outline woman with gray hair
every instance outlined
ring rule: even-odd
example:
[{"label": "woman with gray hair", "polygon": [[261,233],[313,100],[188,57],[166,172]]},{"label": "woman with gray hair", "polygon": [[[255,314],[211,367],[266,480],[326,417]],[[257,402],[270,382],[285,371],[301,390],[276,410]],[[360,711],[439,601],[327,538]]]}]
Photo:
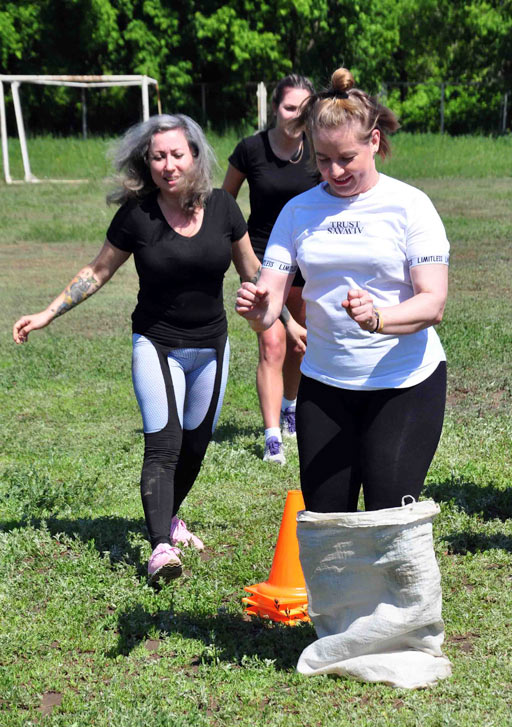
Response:
[{"label": "woman with gray hair", "polygon": [[109,226],[104,244],[94,260],[79,271],[62,293],[42,312],[21,317],[12,328],[15,343],[24,343],[31,331],[42,328],[99,290],[133,253],[140,284],[137,304],[132,315],[133,347],[132,370],[134,388],[143,419],[145,449],[140,491],[153,552],[147,565],[151,582],[172,580],[182,572],[178,543],[203,549],[202,543],[176,514],[198,474],[220,412],[227,379],[229,352],[226,317],[223,304],[223,278],[232,260],[243,281],[255,280],[260,266],[249,241],[246,223],[232,195],[211,186],[211,169],[214,156],[200,127],[187,115],[158,115],[129,129],[115,148],[114,164],[119,176],[119,185],[106,199],[121,205]]}]

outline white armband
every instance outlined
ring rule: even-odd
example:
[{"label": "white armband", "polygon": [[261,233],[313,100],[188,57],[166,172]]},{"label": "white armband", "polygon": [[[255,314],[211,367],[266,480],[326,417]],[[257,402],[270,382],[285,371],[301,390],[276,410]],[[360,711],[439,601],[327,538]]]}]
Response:
[{"label": "white armband", "polygon": [[298,268],[297,264],[287,263],[267,257],[265,257],[262,264],[262,268],[287,274],[295,274]]},{"label": "white armband", "polygon": [[414,256],[408,260],[410,267],[427,264],[442,264],[449,265],[449,254],[439,254],[437,255],[424,255]]}]

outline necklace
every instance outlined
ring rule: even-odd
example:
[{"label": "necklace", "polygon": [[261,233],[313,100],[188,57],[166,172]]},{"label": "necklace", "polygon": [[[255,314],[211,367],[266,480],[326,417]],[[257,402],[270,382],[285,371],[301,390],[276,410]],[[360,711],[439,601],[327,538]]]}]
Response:
[{"label": "necklace", "polygon": [[302,158],[304,149],[304,141],[301,139],[299,146],[290,157],[286,158],[286,154],[281,155],[280,152],[279,141],[273,137],[277,129],[273,128],[268,131],[268,141],[272,151],[275,156],[282,161],[291,163],[292,164],[296,164],[300,162]]},{"label": "necklace", "polygon": [[292,164],[296,164],[300,162],[302,158],[303,154],[304,146],[302,139],[299,147],[295,153],[290,157],[289,162]]}]

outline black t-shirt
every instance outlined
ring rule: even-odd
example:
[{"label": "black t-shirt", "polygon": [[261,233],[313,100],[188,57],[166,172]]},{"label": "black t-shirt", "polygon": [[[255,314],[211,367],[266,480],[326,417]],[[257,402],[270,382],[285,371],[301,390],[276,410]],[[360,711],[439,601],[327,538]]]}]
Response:
[{"label": "black t-shirt", "polygon": [[215,189],[205,203],[203,222],[200,229],[193,237],[184,237],[169,226],[157,201],[158,190],[141,200],[131,200],[122,205],[114,217],[107,232],[107,238],[111,244],[122,250],[133,253],[140,284],[137,305],[132,315],[132,332],[146,335],[160,344],[177,347],[208,347],[228,329],[223,303],[223,278],[232,260],[231,244],[243,237],[248,229],[240,210],[233,197],[223,190]]},{"label": "black t-shirt", "polygon": [[268,138],[267,130],[241,140],[229,158],[229,163],[245,175],[249,185],[250,199],[250,215],[248,221],[248,228],[252,245],[257,256],[262,259],[273,226],[283,206],[293,197],[315,186],[320,180],[319,174],[310,170],[308,165],[309,155],[309,146],[306,138],[303,139],[304,147],[302,158],[296,163],[279,159],[272,151]]}]

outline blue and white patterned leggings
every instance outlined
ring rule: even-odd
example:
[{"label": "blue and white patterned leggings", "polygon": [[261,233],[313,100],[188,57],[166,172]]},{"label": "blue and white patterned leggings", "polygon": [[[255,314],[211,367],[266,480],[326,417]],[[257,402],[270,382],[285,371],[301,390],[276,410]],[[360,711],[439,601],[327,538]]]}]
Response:
[{"label": "blue and white patterned leggings", "polygon": [[133,334],[132,379],[142,416],[145,441],[145,449],[141,480],[141,493],[147,526],[153,548],[162,543],[169,543],[170,523],[193,484],[198,474],[221,410],[227,380],[229,361],[229,343],[226,337],[219,341],[216,348],[198,348],[170,349],[154,342],[139,334]]}]

